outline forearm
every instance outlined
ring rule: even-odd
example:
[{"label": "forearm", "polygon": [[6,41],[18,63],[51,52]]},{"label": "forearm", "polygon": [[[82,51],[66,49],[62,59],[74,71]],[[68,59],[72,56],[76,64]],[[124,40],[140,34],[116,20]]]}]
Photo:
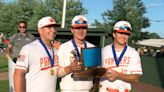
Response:
[{"label": "forearm", "polygon": [[68,66],[66,67],[59,67],[58,72],[58,77],[59,77],[63,76],[72,72],[71,67],[72,66]]},{"label": "forearm", "polygon": [[68,74],[72,72],[71,66],[68,66],[64,68],[65,73]]},{"label": "forearm", "polygon": [[14,73],[14,84],[15,92],[25,92],[25,84],[26,86],[25,81],[25,74],[21,73],[18,71],[17,72],[17,68]]},{"label": "forearm", "polygon": [[140,75],[138,74],[121,74],[121,72],[118,76],[118,79],[120,79],[126,82],[133,83],[140,81],[139,80]]},{"label": "forearm", "polygon": [[6,49],[6,51],[5,51],[8,56],[12,55],[11,54],[12,47],[10,46],[9,45]]}]

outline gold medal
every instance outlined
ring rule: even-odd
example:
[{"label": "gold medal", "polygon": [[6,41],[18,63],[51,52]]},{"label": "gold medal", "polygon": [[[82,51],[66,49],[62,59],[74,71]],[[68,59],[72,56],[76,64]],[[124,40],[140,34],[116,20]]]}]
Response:
[{"label": "gold medal", "polygon": [[54,74],[54,70],[52,68],[50,71],[51,76],[55,75]]}]

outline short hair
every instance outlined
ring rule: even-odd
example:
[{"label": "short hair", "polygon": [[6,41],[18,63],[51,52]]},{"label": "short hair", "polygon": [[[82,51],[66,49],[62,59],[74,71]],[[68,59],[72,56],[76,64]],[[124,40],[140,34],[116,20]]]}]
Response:
[{"label": "short hair", "polygon": [[27,22],[25,21],[19,21],[19,25],[20,23],[24,23],[27,27]]}]

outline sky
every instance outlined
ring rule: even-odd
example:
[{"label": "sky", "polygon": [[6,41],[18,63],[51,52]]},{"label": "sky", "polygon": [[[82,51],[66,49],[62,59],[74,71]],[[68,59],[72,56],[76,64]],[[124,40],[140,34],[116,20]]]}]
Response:
[{"label": "sky", "polygon": [[[142,0],[142,1],[144,4],[146,8],[147,14],[146,12],[144,16],[149,18],[150,20],[150,25],[151,23],[150,27],[146,28],[142,30],[144,32],[145,31],[158,33],[157,34],[164,38],[164,29],[162,28],[164,25],[164,0]],[[86,15],[90,23],[93,23],[95,19],[96,19],[101,22],[102,21],[103,23],[103,20],[101,14],[108,10],[112,10],[113,8],[113,4],[112,0],[79,0],[82,1],[83,5],[87,10],[88,8],[88,14]]]},{"label": "sky", "polygon": [[[146,28],[142,30],[144,32],[145,31],[158,33],[157,34],[164,38],[164,29],[162,28],[164,25],[164,0],[142,0],[142,1],[144,4],[146,8],[147,13],[144,16],[149,18],[150,20],[150,25],[151,23],[150,27]],[[87,19],[88,17],[88,21],[90,24],[94,23],[95,18],[96,19],[101,22],[103,22],[103,20],[101,14],[108,10],[112,10],[113,6],[113,4],[112,0],[80,0],[83,4],[84,7],[88,10],[88,14],[86,14]],[[3,0],[6,2],[10,2],[14,0],[12,0]]]}]

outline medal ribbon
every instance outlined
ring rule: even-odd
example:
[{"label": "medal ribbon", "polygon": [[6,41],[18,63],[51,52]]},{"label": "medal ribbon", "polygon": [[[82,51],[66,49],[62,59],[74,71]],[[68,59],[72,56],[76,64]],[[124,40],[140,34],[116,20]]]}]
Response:
[{"label": "medal ribbon", "polygon": [[[80,54],[80,53],[78,49],[77,45],[73,37],[72,42],[72,43],[74,47],[77,52],[77,56],[78,56],[80,61],[81,61]],[[86,42],[84,40],[84,48],[87,48]]]},{"label": "medal ribbon", "polygon": [[53,54],[52,58],[46,46],[42,40],[40,38],[39,40],[41,44],[44,48],[50,60],[51,67],[55,66],[54,65],[54,50],[52,46],[52,50]]},{"label": "medal ribbon", "polygon": [[125,46],[119,58],[117,59],[116,53],[113,43],[112,46],[112,50],[114,57],[115,62],[117,66],[118,67],[121,61],[121,60],[127,49],[127,45]]}]

